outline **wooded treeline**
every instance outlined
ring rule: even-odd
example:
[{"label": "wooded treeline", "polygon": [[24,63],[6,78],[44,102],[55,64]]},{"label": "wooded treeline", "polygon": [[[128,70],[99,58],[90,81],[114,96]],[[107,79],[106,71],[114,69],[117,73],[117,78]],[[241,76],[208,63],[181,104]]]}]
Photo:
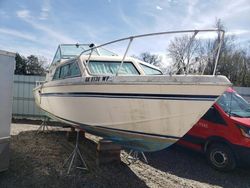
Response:
[{"label": "wooded treeline", "polygon": [[17,53],[15,59],[16,61],[16,65],[15,74],[22,75],[45,75],[45,66],[47,62],[47,60],[43,57],[38,57],[34,55],[31,55],[27,57],[21,56],[21,55]]}]

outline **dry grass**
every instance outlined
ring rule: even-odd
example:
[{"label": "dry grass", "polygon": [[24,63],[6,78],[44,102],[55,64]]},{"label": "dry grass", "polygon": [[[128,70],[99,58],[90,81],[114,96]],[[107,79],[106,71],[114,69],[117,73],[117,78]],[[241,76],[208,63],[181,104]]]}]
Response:
[{"label": "dry grass", "polygon": [[72,151],[74,144],[66,140],[65,133],[66,130],[59,128],[55,128],[47,133],[36,134],[37,126],[16,124],[12,130],[11,147],[11,158],[9,171],[0,174],[0,187],[12,188],[16,187],[20,188],[25,187],[58,187],[62,188],[75,187],[212,187],[250,187],[250,172],[242,169],[227,174],[218,172],[208,167],[203,156],[193,152],[189,152],[182,149],[172,148],[158,152],[146,154],[150,164],[145,164],[140,161],[134,164],[128,164],[125,158],[125,152],[122,152],[122,163],[118,164],[111,164],[98,167],[95,162],[96,150],[96,143],[87,139],[81,141],[80,148],[89,168],[89,172],[85,172],[74,168],[68,176],[66,170],[63,166],[64,161]]}]

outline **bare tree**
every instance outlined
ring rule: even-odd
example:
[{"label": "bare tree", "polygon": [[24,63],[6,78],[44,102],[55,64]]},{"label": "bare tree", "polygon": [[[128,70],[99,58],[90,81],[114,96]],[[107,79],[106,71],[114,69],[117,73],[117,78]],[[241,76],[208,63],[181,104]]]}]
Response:
[{"label": "bare tree", "polygon": [[168,51],[168,55],[172,58],[173,64],[174,65],[171,66],[176,67],[177,74],[185,73],[190,71],[191,72],[195,72],[194,66],[194,62],[197,61],[197,53],[199,46],[199,41],[193,38],[192,36],[185,35],[181,37],[175,37],[173,41],[171,41],[169,46],[167,50]]},{"label": "bare tree", "polygon": [[[169,55],[172,59],[173,63],[172,66],[176,67],[177,74],[184,73],[197,73],[212,74],[214,69],[217,53],[218,45],[222,39],[219,31],[217,37],[214,39],[197,39],[190,43],[192,37],[186,35],[179,37],[174,38],[171,42],[167,50]],[[218,61],[217,72],[228,77],[233,84],[240,86],[250,86],[250,46],[239,49],[236,44],[235,36],[230,35],[226,35],[223,39],[222,44],[220,55]],[[220,19],[217,19],[215,23],[215,27],[220,30],[225,30],[225,26]]]},{"label": "bare tree", "polygon": [[134,56],[134,57],[139,59],[143,61],[153,65],[158,66],[160,65],[162,60],[160,56],[155,54],[151,54],[148,52],[144,52],[142,53],[138,56]]}]

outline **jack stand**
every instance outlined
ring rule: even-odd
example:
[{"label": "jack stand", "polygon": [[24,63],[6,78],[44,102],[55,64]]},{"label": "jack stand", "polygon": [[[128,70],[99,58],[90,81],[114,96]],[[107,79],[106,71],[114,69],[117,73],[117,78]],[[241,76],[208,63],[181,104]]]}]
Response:
[{"label": "jack stand", "polygon": [[82,167],[75,167],[82,170],[88,170],[88,168],[80,152],[78,144],[79,144],[79,134],[80,130],[79,129],[75,130],[77,131],[76,141],[74,150],[73,151],[65,162],[63,166],[64,167],[70,160],[69,166],[67,172],[67,174],[69,174],[73,164],[77,156],[78,155],[81,161],[82,165]]},{"label": "jack stand", "polygon": [[148,165],[148,161],[144,153],[145,152],[134,151],[136,150],[130,150],[129,154],[128,155],[127,159],[131,161],[131,163],[134,163],[138,161],[139,159],[139,154],[141,154],[144,160],[144,163],[145,161]]},{"label": "jack stand", "polygon": [[50,118],[49,117],[45,117],[42,123],[37,130],[37,133],[42,132],[44,132],[49,131],[49,127],[48,123]]}]

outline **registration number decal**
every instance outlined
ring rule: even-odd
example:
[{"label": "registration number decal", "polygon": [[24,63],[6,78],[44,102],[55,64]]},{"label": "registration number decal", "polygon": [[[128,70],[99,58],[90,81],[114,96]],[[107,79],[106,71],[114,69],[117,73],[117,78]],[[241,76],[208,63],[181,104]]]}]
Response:
[{"label": "registration number decal", "polygon": [[94,77],[87,77],[85,78],[85,82],[107,82],[110,78],[110,76],[106,76],[100,77],[96,76]]}]

